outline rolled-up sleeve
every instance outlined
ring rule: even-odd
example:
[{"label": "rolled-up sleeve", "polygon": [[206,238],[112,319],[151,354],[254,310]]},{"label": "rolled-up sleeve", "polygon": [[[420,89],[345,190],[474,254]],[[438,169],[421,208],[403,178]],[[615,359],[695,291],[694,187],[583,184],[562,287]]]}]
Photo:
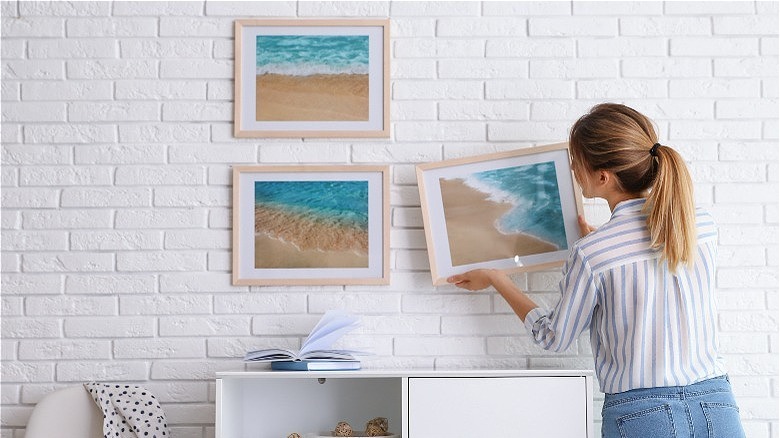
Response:
[{"label": "rolled-up sleeve", "polygon": [[547,350],[556,351],[562,351],[568,348],[590,324],[594,308],[597,304],[597,292],[596,281],[589,265],[578,248],[574,248],[563,268],[563,277],[559,284],[560,299],[552,311],[547,312],[538,307],[531,310],[525,317],[524,324],[536,344]]}]

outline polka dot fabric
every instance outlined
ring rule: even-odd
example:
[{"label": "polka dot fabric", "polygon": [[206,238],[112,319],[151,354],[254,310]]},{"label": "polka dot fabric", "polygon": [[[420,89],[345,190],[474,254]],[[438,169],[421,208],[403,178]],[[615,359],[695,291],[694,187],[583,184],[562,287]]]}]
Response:
[{"label": "polka dot fabric", "polygon": [[164,413],[159,403],[151,392],[139,386],[90,382],[84,385],[104,414],[103,428],[104,438],[166,438],[170,437]]}]

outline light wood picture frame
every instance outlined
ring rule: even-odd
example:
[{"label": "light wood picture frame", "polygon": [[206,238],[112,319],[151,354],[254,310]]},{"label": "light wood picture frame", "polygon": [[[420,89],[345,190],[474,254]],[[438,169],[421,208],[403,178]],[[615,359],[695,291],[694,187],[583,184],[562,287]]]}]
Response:
[{"label": "light wood picture frame", "polygon": [[233,255],[232,279],[234,285],[312,285],[389,284],[389,237],[390,229],[389,210],[389,166],[302,166],[235,166],[233,170]]},{"label": "light wood picture frame", "polygon": [[244,19],[235,21],[234,136],[239,137],[390,137],[390,19]]},{"label": "light wood picture frame", "polygon": [[572,173],[567,142],[504,152],[418,165],[416,170],[433,285],[445,285],[447,277],[480,268],[493,268],[511,272],[539,270],[561,265],[568,255],[568,250],[576,240],[580,238],[577,217],[583,210],[581,190]]}]

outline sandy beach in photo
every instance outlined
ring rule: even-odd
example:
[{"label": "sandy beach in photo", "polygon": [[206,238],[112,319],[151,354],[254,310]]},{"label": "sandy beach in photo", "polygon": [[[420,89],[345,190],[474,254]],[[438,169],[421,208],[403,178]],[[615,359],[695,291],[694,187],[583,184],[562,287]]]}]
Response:
[{"label": "sandy beach in photo", "polygon": [[266,268],[368,268],[368,231],[357,227],[350,227],[315,219],[258,204],[255,208],[255,267],[259,269]]},{"label": "sandy beach in photo", "polygon": [[258,121],[368,121],[369,114],[368,74],[315,74],[304,76],[296,76],[271,73],[256,75],[256,116]]},{"label": "sandy beach in photo", "polygon": [[523,256],[559,250],[557,246],[536,237],[524,233],[504,234],[499,232],[495,225],[500,217],[512,209],[512,205],[508,203],[499,203],[489,200],[489,195],[470,187],[461,178],[440,179],[444,213],[453,266],[457,266],[494,260],[512,258],[516,255]]}]

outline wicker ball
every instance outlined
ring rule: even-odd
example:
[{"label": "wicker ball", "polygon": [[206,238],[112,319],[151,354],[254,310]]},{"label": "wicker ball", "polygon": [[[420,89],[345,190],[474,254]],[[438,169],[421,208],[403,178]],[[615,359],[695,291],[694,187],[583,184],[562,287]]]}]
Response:
[{"label": "wicker ball", "polygon": [[338,423],[334,430],[335,436],[340,437],[349,437],[353,436],[353,430],[349,423],[343,421]]},{"label": "wicker ball", "polygon": [[375,428],[381,430],[381,434],[372,435],[367,433],[368,436],[381,436],[386,434],[388,430],[388,422],[387,418],[381,417],[377,417],[368,421],[366,425],[366,433],[370,430]]},{"label": "wicker ball", "polygon": [[301,438],[301,435],[297,433],[290,433],[287,438]]},{"label": "wicker ball", "polygon": [[371,424],[366,427],[365,433],[367,437],[379,437],[384,436],[386,435],[386,431],[384,431],[380,426],[373,424]]}]

